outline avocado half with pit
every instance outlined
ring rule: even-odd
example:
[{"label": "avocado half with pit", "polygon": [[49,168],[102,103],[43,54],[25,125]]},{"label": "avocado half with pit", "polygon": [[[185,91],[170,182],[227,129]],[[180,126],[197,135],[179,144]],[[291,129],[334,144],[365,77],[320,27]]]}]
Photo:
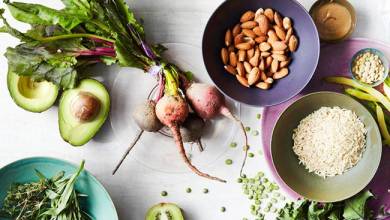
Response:
[{"label": "avocado half with pit", "polygon": [[79,84],[77,88],[66,90],[62,95],[59,106],[59,127],[62,138],[73,146],[81,146],[85,144],[94,137],[104,123],[108,115],[110,107],[110,97],[104,85],[98,81],[93,79],[84,79]]},{"label": "avocado half with pit", "polygon": [[10,95],[16,104],[20,107],[28,111],[33,112],[39,113],[44,111],[50,108],[55,102],[57,98],[59,90],[58,86],[50,82],[46,81],[37,82],[32,80],[29,76],[21,76],[15,73],[9,71],[7,75],[7,84]]}]

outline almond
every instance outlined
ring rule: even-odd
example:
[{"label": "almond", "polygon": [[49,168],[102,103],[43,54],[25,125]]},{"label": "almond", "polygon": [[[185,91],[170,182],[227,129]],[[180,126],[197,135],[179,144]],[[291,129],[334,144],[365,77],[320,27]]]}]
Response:
[{"label": "almond", "polygon": [[271,49],[271,45],[269,43],[265,42],[264,42],[260,44],[259,47],[261,52],[265,52],[270,50]]},{"label": "almond", "polygon": [[253,38],[249,37],[244,36],[246,37],[244,37],[244,42],[249,43],[250,43],[253,47],[256,43]]},{"label": "almond", "polygon": [[229,59],[228,50],[226,48],[222,48],[221,51],[221,57],[223,64],[227,65],[225,64],[227,64]]},{"label": "almond", "polygon": [[278,71],[279,65],[279,63],[277,59],[273,59],[272,63],[271,64],[270,71],[274,73]]},{"label": "almond", "polygon": [[244,50],[239,50],[238,53],[238,61],[242,62],[245,61],[246,53],[246,51]]},{"label": "almond", "polygon": [[286,39],[283,41],[287,43],[292,35],[293,31],[292,27],[291,29],[290,27],[287,31],[286,35]]},{"label": "almond", "polygon": [[284,17],[282,22],[283,26],[284,29],[287,30],[291,28],[292,26],[291,19],[288,17]]},{"label": "almond", "polygon": [[247,74],[248,73],[249,74],[252,69],[252,65],[251,67],[250,63],[246,62],[244,62],[244,68]]},{"label": "almond", "polygon": [[295,52],[297,50],[298,44],[298,39],[294,36],[296,35],[292,35],[289,40],[289,49],[291,52]]},{"label": "almond", "polygon": [[259,8],[255,13],[255,20],[257,20],[258,16],[264,14],[264,9],[263,8]]},{"label": "almond", "polygon": [[239,34],[241,33],[241,28],[240,24],[236,24],[233,29],[232,31],[233,37],[235,37]]},{"label": "almond", "polygon": [[259,27],[262,34],[266,34],[268,31],[270,26],[269,21],[265,15],[259,15],[259,16],[256,21],[257,21],[258,25],[258,27]]},{"label": "almond", "polygon": [[265,61],[263,57],[260,57],[260,61],[259,68],[260,70],[264,71],[266,67],[265,64],[266,66]]},{"label": "almond", "polygon": [[264,90],[268,90],[270,88],[270,84],[269,84],[265,82],[260,82],[256,84],[256,87]]},{"label": "almond", "polygon": [[228,29],[225,34],[225,44],[226,46],[230,46],[232,43],[233,37],[232,33],[230,29]]},{"label": "almond", "polygon": [[276,25],[274,25],[274,29],[276,33],[276,35],[277,35],[279,39],[284,40],[285,40],[286,36],[286,34],[284,30],[282,30],[284,29]]},{"label": "almond", "polygon": [[285,53],[285,51],[274,51],[274,50],[270,52],[273,54],[277,54],[284,55]]},{"label": "almond", "polygon": [[291,60],[292,59],[288,59],[288,60],[281,62],[280,63],[280,68],[282,68],[286,67],[290,64]]},{"label": "almond", "polygon": [[255,42],[260,44],[261,43],[266,41],[267,39],[267,37],[265,36],[260,36],[256,38],[255,37]]},{"label": "almond", "polygon": [[244,35],[253,39],[257,37],[257,36],[253,30],[249,29],[242,29],[242,32]]},{"label": "almond", "polygon": [[241,22],[243,23],[251,20],[255,17],[255,13],[252,11],[248,11],[246,12],[241,16],[240,21]]},{"label": "almond", "polygon": [[268,57],[272,54],[270,52],[261,52],[261,57]]},{"label": "almond", "polygon": [[249,50],[247,50],[247,58],[248,60],[252,58],[254,55],[255,51],[253,48]]},{"label": "almond", "polygon": [[284,61],[288,60],[287,59],[287,56],[278,54],[272,54],[272,57],[277,60],[281,62]]},{"label": "almond", "polygon": [[280,41],[279,40],[278,36],[277,36],[275,31],[274,30],[270,30],[267,32],[268,38],[269,36],[268,40],[272,45],[272,42],[276,41]]},{"label": "almond", "polygon": [[265,65],[267,69],[268,68],[271,66],[273,59],[271,56],[268,56],[265,61]]},{"label": "almond", "polygon": [[259,65],[260,51],[258,50],[256,50],[254,55],[249,61],[249,62],[253,67],[257,67]]},{"label": "almond", "polygon": [[283,51],[287,49],[287,46],[284,42],[280,41],[274,41],[272,44],[272,46],[273,50],[278,51]]},{"label": "almond", "polygon": [[240,84],[246,87],[250,87],[249,86],[248,82],[246,78],[239,75],[236,75],[236,77]]},{"label": "almond", "polygon": [[237,65],[237,57],[235,53],[234,52],[230,52],[229,57],[230,64],[231,66],[236,67]]},{"label": "almond", "polygon": [[277,12],[275,12],[274,15],[274,21],[276,25],[282,28],[283,28],[283,20],[279,13]]},{"label": "almond", "polygon": [[234,37],[234,45],[236,45],[244,42],[244,35],[241,33],[239,34],[238,35]]},{"label": "almond", "polygon": [[251,85],[255,84],[258,81],[260,77],[260,71],[258,67],[254,67],[250,72],[248,75],[248,84]]},{"label": "almond", "polygon": [[239,74],[241,76],[245,76],[245,70],[244,66],[242,62],[238,62],[237,64],[236,71],[237,69],[237,74]]},{"label": "almond", "polygon": [[242,22],[241,27],[243,29],[252,29],[258,25],[259,24],[255,21],[247,21],[243,23]]},{"label": "almond", "polygon": [[274,13],[272,9],[271,8],[267,8],[266,10],[265,8],[264,14],[269,20],[272,24],[274,21]]},{"label": "almond", "polygon": [[227,72],[233,75],[236,75],[237,73],[236,69],[233,67],[229,65],[225,65],[224,67]]},{"label": "almond", "polygon": [[260,77],[262,81],[265,81],[267,79],[267,75],[263,72],[262,71]]},{"label": "almond", "polygon": [[258,26],[254,28],[253,29],[252,31],[258,36],[262,36],[265,34],[263,33],[262,33],[259,26]]},{"label": "almond", "polygon": [[263,81],[267,83],[269,84],[272,84],[274,82],[273,78],[269,77]]},{"label": "almond", "polygon": [[289,71],[288,72],[288,68],[282,68],[281,70],[275,73],[274,72],[273,79],[279,79],[283,78],[288,75]]},{"label": "almond", "polygon": [[236,45],[236,48],[240,50],[248,50],[252,48],[253,46],[249,43],[240,43]]}]

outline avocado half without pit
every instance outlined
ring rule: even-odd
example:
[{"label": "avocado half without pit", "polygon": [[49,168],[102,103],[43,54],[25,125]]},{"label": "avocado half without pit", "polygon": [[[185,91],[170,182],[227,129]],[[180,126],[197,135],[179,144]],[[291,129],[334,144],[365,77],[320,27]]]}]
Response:
[{"label": "avocado half without pit", "polygon": [[110,106],[110,98],[105,86],[98,81],[93,79],[83,79],[77,88],[66,90],[62,95],[59,106],[59,123],[60,133],[63,139],[74,146],[82,146],[92,139],[104,123],[108,115]]},{"label": "avocado half without pit", "polygon": [[37,113],[42,112],[50,108],[54,104],[56,100],[58,95],[59,87],[51,82],[45,81],[38,82],[34,81],[28,76],[21,76],[17,74],[12,72],[8,72],[7,77],[7,84],[10,95],[16,104],[20,107],[28,111]]}]

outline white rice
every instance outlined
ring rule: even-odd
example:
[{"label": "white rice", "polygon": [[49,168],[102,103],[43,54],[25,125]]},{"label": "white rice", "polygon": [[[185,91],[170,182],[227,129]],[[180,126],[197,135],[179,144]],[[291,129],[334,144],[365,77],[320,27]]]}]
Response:
[{"label": "white rice", "polygon": [[366,146],[366,138],[367,130],[356,114],[350,110],[339,108],[341,107],[322,107],[301,120],[297,128],[293,132],[293,150],[298,157],[300,164],[303,164],[308,170],[324,178],[342,174],[343,173],[357,164],[361,158]]}]

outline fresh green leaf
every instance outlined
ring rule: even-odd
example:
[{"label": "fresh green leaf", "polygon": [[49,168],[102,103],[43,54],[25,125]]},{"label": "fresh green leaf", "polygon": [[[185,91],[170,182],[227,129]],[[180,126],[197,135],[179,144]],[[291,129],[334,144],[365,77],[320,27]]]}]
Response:
[{"label": "fresh green leaf", "polygon": [[72,10],[66,10],[66,8],[62,10],[58,10],[47,7],[39,4],[35,4],[18,2],[6,2],[7,5],[13,17],[19,21],[31,24],[37,25],[59,25],[65,29],[69,31],[71,30],[81,23],[90,19],[88,15],[87,11],[80,9],[80,8]]},{"label": "fresh green leaf", "polygon": [[309,201],[305,200],[298,200],[297,202],[287,203],[284,207],[284,208],[279,211],[279,215],[277,218],[277,220],[302,220],[306,219],[307,207],[307,206],[309,203]]},{"label": "fresh green leaf", "polygon": [[333,209],[328,217],[329,220],[341,220],[341,210],[339,209],[334,209],[334,211]]},{"label": "fresh green leaf", "polygon": [[360,219],[364,220],[366,215],[365,216],[365,211],[366,203],[369,198],[373,197],[372,193],[368,191],[364,191],[353,197],[345,201],[345,205],[344,209],[343,216],[346,220],[360,220]]},{"label": "fresh green leaf", "polygon": [[4,11],[4,9],[0,8],[0,19],[2,20],[3,24],[4,25],[0,27],[0,32],[3,33],[7,33],[19,39],[24,42],[29,42],[34,41],[32,38],[11,27],[3,15]]},{"label": "fresh green leaf", "polygon": [[333,205],[332,203],[328,203],[320,204],[316,202],[312,202],[309,206],[308,210],[308,214],[307,219],[310,220],[320,220],[325,219],[325,217],[333,207]]}]

